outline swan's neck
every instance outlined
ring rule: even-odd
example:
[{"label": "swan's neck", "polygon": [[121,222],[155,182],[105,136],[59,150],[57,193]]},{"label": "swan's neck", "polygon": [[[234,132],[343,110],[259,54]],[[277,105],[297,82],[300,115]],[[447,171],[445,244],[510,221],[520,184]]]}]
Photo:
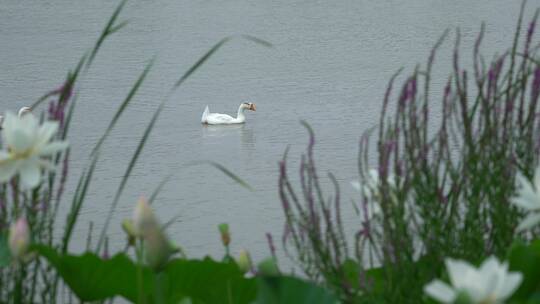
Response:
[{"label": "swan's neck", "polygon": [[245,108],[241,107],[243,106],[241,105],[238,110],[237,114],[237,118],[235,118],[239,121],[245,121],[245,116],[244,112]]}]

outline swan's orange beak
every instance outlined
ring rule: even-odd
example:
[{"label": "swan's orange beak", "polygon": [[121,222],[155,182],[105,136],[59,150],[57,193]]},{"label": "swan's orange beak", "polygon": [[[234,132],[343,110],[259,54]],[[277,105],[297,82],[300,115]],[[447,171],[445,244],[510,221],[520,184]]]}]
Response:
[{"label": "swan's orange beak", "polygon": [[249,109],[249,110],[256,111],[256,107],[254,103],[251,103]]}]

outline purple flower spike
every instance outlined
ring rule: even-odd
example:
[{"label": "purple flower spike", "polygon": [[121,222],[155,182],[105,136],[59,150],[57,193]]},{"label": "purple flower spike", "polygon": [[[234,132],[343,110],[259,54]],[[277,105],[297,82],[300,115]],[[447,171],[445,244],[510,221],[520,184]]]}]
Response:
[{"label": "purple flower spike", "polygon": [[540,93],[540,67],[537,67],[534,72],[534,74],[531,91],[531,101],[535,102],[538,98]]},{"label": "purple flower spike", "polygon": [[272,258],[273,256],[275,260],[276,258],[276,248],[275,248],[272,236],[270,233],[266,233],[266,236],[268,243],[269,248],[271,252]]},{"label": "purple flower spike", "polygon": [[524,52],[526,57],[527,57],[529,50],[530,45],[534,31],[536,23],[535,21],[532,21],[529,25],[527,33],[526,43],[525,46],[525,50]]}]

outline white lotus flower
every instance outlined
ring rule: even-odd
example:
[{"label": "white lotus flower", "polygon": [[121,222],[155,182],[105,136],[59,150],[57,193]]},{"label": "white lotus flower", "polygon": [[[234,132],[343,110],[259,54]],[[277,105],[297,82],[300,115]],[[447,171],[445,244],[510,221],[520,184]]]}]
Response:
[{"label": "white lotus flower", "polygon": [[8,111],[2,126],[2,145],[4,149],[0,151],[0,183],[6,183],[14,176],[19,174],[21,185],[25,188],[34,188],[38,186],[41,180],[41,169],[53,170],[54,165],[43,157],[52,156],[62,150],[67,148],[68,144],[64,141],[57,141],[51,142],[51,140],[58,130],[58,122],[47,121],[40,125],[36,117],[32,114],[28,113],[20,117]]},{"label": "white lotus flower", "polygon": [[529,213],[521,223],[517,226],[517,231],[522,231],[530,228],[536,225],[540,222],[540,166],[536,168],[532,183],[519,171],[516,176],[518,189],[517,196],[512,198],[511,202],[518,207],[525,210]]},{"label": "white lotus flower", "polygon": [[451,286],[439,280],[434,280],[424,287],[424,292],[436,300],[442,303],[453,303],[461,292],[466,294],[472,303],[493,304],[502,303],[512,295],[519,286],[523,278],[522,274],[518,272],[508,272],[508,264],[499,262],[495,257],[492,256],[483,262],[479,269],[466,262],[447,258],[445,262],[451,285]]}]

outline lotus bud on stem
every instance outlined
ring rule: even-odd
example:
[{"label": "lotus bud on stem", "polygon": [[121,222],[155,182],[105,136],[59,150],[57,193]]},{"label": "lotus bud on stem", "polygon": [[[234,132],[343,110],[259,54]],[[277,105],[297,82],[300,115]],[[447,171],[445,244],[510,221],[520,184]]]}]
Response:
[{"label": "lotus bud on stem", "polygon": [[135,208],[132,221],[127,220],[123,222],[122,226],[128,235],[128,241],[134,241],[138,238],[143,241],[145,257],[147,264],[155,271],[161,270],[162,268],[174,253],[179,252],[178,248],[173,247],[162,229],[147,200],[143,197],[139,199]]},{"label": "lotus bud on stem", "polygon": [[259,263],[257,269],[258,269],[258,273],[265,276],[278,276],[280,273],[276,260],[271,257],[264,260]]},{"label": "lotus bud on stem", "polygon": [[30,229],[27,222],[25,218],[19,218],[15,223],[11,225],[9,232],[8,242],[11,255],[14,260],[17,261],[25,260],[25,257],[28,251],[30,244]]},{"label": "lotus bud on stem", "polygon": [[229,226],[227,223],[223,223],[217,226],[220,232],[222,243],[225,247],[226,252],[223,261],[229,261],[233,259],[230,256],[229,243],[230,245],[231,239],[229,231]]},{"label": "lotus bud on stem", "polygon": [[135,246],[136,237],[137,237],[134,226],[133,221],[133,220],[128,219],[124,219],[122,223],[122,228],[125,233],[126,233],[127,237],[128,246],[131,247],[131,246]]},{"label": "lotus bud on stem", "polygon": [[237,260],[236,258],[236,262],[239,268],[242,272],[243,273],[245,273],[249,272],[252,268],[252,263],[250,255],[248,251],[244,249],[242,249],[239,254]]}]

